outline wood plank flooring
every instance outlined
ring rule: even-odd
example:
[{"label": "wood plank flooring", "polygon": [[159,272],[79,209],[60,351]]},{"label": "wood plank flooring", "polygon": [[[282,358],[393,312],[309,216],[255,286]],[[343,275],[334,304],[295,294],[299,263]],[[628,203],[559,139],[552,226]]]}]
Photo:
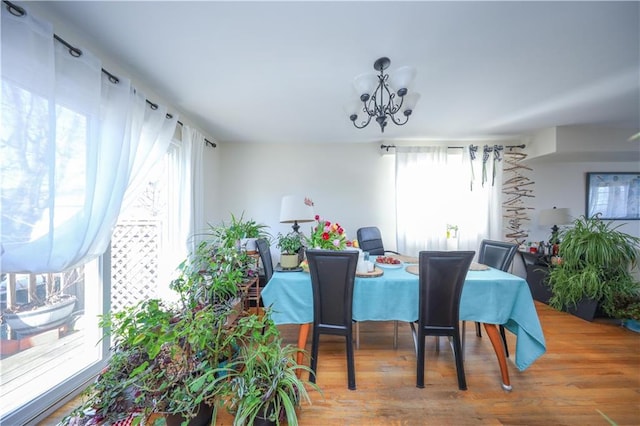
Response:
[{"label": "wood plank flooring", "polygon": [[[458,391],[453,355],[445,339],[441,339],[440,352],[436,354],[434,338],[428,338],[424,389],[415,388],[416,361],[409,325],[400,322],[398,349],[393,350],[393,322],[364,322],[360,324],[361,346],[355,353],[357,391],[348,391],[347,386],[344,340],[334,336],[322,336],[317,375],[317,381],[324,395],[311,391],[312,405],[303,405],[298,417],[301,425],[567,425],[609,425],[606,415],[619,425],[640,425],[640,335],[607,321],[587,322],[568,314],[558,312],[541,303],[536,302],[547,345],[547,352],[525,371],[519,372],[512,361],[508,361],[513,392],[501,390],[499,369],[489,339],[485,336],[477,338],[472,324],[467,324],[465,366],[468,391]],[[55,424],[74,407],[73,401],[40,424],[48,426]],[[296,344],[297,326],[279,326],[287,343]],[[232,417],[224,413],[218,417],[218,425],[232,425]],[[508,333],[510,351],[514,353],[515,338]]]}]

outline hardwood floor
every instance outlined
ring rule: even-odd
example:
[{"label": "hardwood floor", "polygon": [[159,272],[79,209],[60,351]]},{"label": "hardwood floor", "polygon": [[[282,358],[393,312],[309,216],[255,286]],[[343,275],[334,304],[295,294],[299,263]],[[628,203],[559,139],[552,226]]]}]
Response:
[{"label": "hardwood floor", "polygon": [[[465,365],[468,391],[458,391],[454,361],[449,345],[442,338],[439,353],[435,352],[435,338],[428,338],[424,390],[415,387],[416,361],[409,325],[400,323],[398,350],[393,349],[393,322],[364,322],[360,324],[361,346],[355,353],[357,391],[348,391],[347,386],[344,340],[337,337],[322,336],[317,375],[317,381],[324,395],[311,391],[312,405],[303,405],[299,415],[300,425],[610,425],[604,414],[619,425],[640,425],[640,335],[607,321],[586,322],[568,314],[558,312],[541,303],[536,302],[547,345],[547,352],[525,371],[519,372],[512,361],[508,361],[513,392],[504,392],[500,386],[500,372],[488,337],[477,338],[473,327],[467,327]],[[70,402],[40,425],[54,425],[75,406]],[[287,343],[296,344],[297,326],[279,326]],[[218,417],[218,425],[232,425],[232,417],[224,413]],[[507,332],[511,353],[516,340]]]}]

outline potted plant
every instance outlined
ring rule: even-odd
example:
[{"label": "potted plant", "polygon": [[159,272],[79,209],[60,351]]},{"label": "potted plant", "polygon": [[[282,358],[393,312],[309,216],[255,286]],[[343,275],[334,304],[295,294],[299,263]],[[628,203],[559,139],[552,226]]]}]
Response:
[{"label": "potted plant", "polygon": [[277,246],[281,251],[280,264],[283,269],[294,269],[298,267],[300,262],[299,253],[303,247],[303,235],[297,232],[293,231],[286,234],[279,233],[277,239]]},{"label": "potted plant", "polygon": [[[9,327],[10,336],[17,339],[61,326],[69,323],[76,307],[77,297],[66,292],[81,281],[75,270],[59,275],[55,274],[39,275],[2,274],[1,285],[5,292],[0,311],[0,321]],[[13,302],[10,306],[6,306],[6,296],[9,292],[13,292]],[[33,279],[33,287],[25,283]]]},{"label": "potted plant", "polygon": [[222,362],[234,356],[234,349],[232,343],[236,340],[235,329],[226,323],[226,313],[212,305],[199,305],[191,309],[171,308],[158,299],[150,299],[124,310],[103,316],[99,325],[107,329],[113,337],[112,355],[107,366],[98,377],[83,393],[83,404],[72,412],[67,420],[80,424],[77,419],[87,419],[86,410],[93,410],[92,420],[96,422],[113,422],[126,419],[132,413],[137,413],[143,420],[158,412],[166,415],[177,414],[186,422],[207,411],[210,420],[212,410],[206,401],[192,397],[191,389],[186,385],[199,377],[207,377],[210,373],[223,370]]},{"label": "potted plant", "polygon": [[243,340],[262,333],[263,324],[242,320],[248,313],[242,310],[239,297],[241,285],[246,275],[249,255],[225,243],[212,234],[213,238],[203,241],[179,267],[179,276],[169,286],[178,293],[178,301],[171,304],[155,299],[147,300],[129,308],[103,316],[100,324],[112,338],[112,354],[107,367],[84,393],[84,403],[66,419],[81,424],[77,419],[86,417],[85,410],[94,410],[93,421],[112,422],[125,419],[133,413],[137,413],[139,421],[147,421],[154,416],[163,415],[167,421],[175,414],[185,424],[195,420],[209,423],[215,401],[214,390],[228,368],[224,366],[235,358]]},{"label": "potted plant", "polygon": [[254,241],[258,238],[271,238],[270,234],[266,231],[267,226],[259,223],[252,219],[244,220],[244,211],[238,218],[231,213],[231,219],[229,223],[223,223],[217,227],[213,227],[213,233],[216,237],[224,246],[235,247],[238,249],[243,249],[250,253],[254,253],[258,250]]},{"label": "potted plant", "polygon": [[264,332],[245,343],[240,349],[238,357],[229,369],[227,378],[219,389],[220,401],[234,416],[234,426],[253,425],[279,425],[284,422],[290,426],[296,426],[298,423],[297,416],[301,401],[311,402],[306,386],[320,391],[317,385],[300,378],[302,372],[310,372],[309,367],[296,363],[296,354],[304,351],[292,345],[284,345],[274,324],[270,319],[268,310],[263,318],[266,318]]},{"label": "potted plant", "polygon": [[[177,418],[177,423],[192,426],[210,424],[216,396],[219,392],[215,390],[222,383],[229,368],[228,364],[234,360],[243,341],[262,333],[264,326],[258,315],[246,315],[233,322],[228,321],[229,311],[211,304],[198,305],[190,309],[168,307],[161,300],[151,299],[124,310],[102,317],[100,326],[108,329],[114,338],[114,344],[108,365],[97,378],[83,393],[83,404],[72,412],[62,424],[84,424],[111,423],[127,419],[134,413],[143,421],[163,417],[167,425]],[[94,414],[87,415],[88,410],[92,410]]]},{"label": "potted plant", "polygon": [[258,223],[253,220],[249,220],[244,223],[244,236],[241,240],[241,246],[244,247],[247,253],[253,254],[257,253],[257,247],[256,240],[259,238],[267,238],[268,240],[272,237],[266,230],[267,226],[263,224]]},{"label": "potted plant", "polygon": [[[607,315],[616,316],[616,299],[637,294],[640,288],[640,284],[633,276],[631,271],[638,266],[638,250],[640,246],[640,238],[629,235],[619,230],[619,226],[613,226],[611,222],[604,222],[598,213],[591,217],[582,216],[573,221],[573,226],[560,232],[561,241],[558,254],[562,261],[550,268],[548,281],[552,294],[548,304],[554,308],[568,310],[587,320],[592,320],[599,305]],[[578,312],[582,302],[587,302],[590,307],[587,312]]]},{"label": "potted plant", "polygon": [[628,295],[620,295],[615,298],[614,306],[615,312],[615,317],[621,319],[624,327],[636,332],[640,332],[640,293]]}]

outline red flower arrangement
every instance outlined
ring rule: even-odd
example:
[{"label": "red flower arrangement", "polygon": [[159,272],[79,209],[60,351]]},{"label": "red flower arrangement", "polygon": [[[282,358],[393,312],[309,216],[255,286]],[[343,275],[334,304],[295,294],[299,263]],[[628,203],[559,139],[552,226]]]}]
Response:
[{"label": "red flower arrangement", "polygon": [[333,250],[342,250],[348,247],[352,247],[353,243],[347,239],[345,231],[337,222],[333,223],[327,220],[321,219],[319,215],[315,215],[316,225],[312,228],[310,237],[307,240],[307,246],[310,248],[315,248]]}]

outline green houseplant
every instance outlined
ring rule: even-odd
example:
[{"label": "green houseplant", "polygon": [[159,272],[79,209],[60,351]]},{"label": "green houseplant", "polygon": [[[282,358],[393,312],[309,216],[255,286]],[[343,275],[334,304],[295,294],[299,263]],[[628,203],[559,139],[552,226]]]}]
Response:
[{"label": "green houseplant", "polygon": [[283,269],[290,269],[298,267],[300,262],[299,253],[303,247],[303,235],[297,232],[293,231],[286,234],[279,233],[277,239],[277,247],[280,248],[281,252],[280,264]]},{"label": "green houseplant", "polygon": [[262,333],[249,340],[245,340],[239,351],[239,355],[229,368],[227,378],[218,389],[219,400],[234,416],[234,426],[264,424],[279,425],[284,422],[290,426],[296,426],[299,406],[302,401],[311,402],[306,386],[321,391],[316,385],[298,377],[301,372],[311,372],[308,366],[298,364],[295,360],[298,353],[304,351],[292,345],[283,345],[278,330],[270,319],[269,311],[262,317],[266,319]]},{"label": "green houseplant", "polygon": [[616,304],[620,299],[636,296],[640,288],[640,283],[633,277],[632,270],[638,266],[638,251],[640,244],[640,239],[622,232],[610,222],[602,220],[599,214],[590,217],[582,216],[576,219],[571,227],[560,232],[559,256],[562,260],[550,270],[548,281],[552,294],[549,305],[559,310],[576,308],[581,301],[588,299],[601,306],[604,312],[613,317],[619,313]]},{"label": "green houseplant", "polygon": [[138,413],[137,422],[147,419],[154,413],[177,414],[184,419],[184,424],[212,405],[211,401],[204,400],[190,384],[198,380],[215,376],[224,370],[224,362],[233,358],[237,344],[243,337],[239,330],[227,323],[228,312],[210,304],[196,306],[192,309],[180,309],[166,306],[161,300],[151,299],[121,311],[103,316],[99,325],[109,330],[114,339],[112,354],[108,365],[91,385],[84,392],[82,405],[71,413],[68,419],[75,419],[73,424],[82,424],[76,419],[84,418],[88,409],[95,410],[93,422],[112,422],[125,419],[132,413]]},{"label": "green houseplant", "polygon": [[112,353],[107,367],[84,393],[84,403],[66,419],[78,425],[83,423],[77,419],[84,418],[88,421],[85,410],[94,410],[93,422],[112,422],[125,419],[132,413],[138,413],[135,422],[147,421],[156,414],[177,415],[187,424],[204,410],[212,409],[216,393],[212,393],[228,368],[224,366],[234,359],[244,340],[262,332],[264,325],[259,322],[244,320],[249,314],[243,311],[240,287],[255,264],[249,255],[224,239],[236,231],[216,228],[178,268],[179,275],[169,286],[178,293],[178,301],[171,304],[155,299],[147,300],[118,312],[109,313],[101,318],[100,325],[112,339]]},{"label": "green houseplant", "polygon": [[266,238],[270,240],[271,236],[267,231],[267,225],[261,224],[252,219],[244,219],[244,212],[238,217],[231,213],[231,220],[227,223],[223,222],[220,226],[212,227],[213,234],[222,245],[229,247],[235,247],[239,249],[243,249],[251,253],[257,251],[255,240],[259,238]]}]

